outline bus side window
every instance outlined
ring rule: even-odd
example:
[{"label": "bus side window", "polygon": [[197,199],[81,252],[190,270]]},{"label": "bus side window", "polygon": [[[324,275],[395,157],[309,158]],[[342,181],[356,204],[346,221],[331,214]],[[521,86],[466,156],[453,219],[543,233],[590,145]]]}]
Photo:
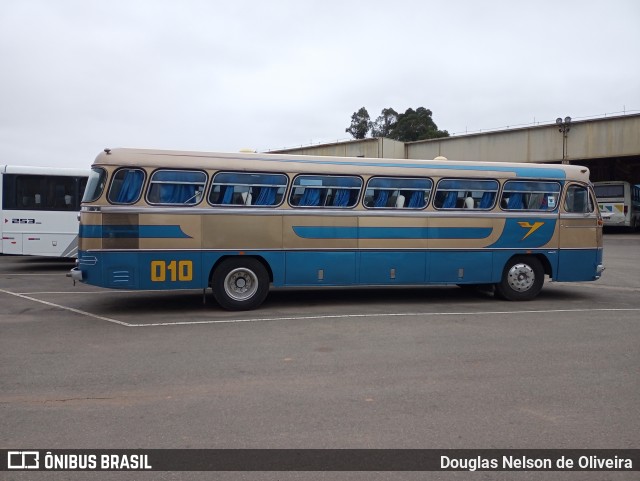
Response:
[{"label": "bus side window", "polygon": [[294,180],[289,199],[290,205],[294,207],[314,207],[337,208],[349,208],[353,207],[357,204],[362,184],[362,178],[351,176],[313,175],[299,175]]},{"label": "bus side window", "polygon": [[201,197],[198,193],[203,191],[207,178],[205,172],[199,171],[174,170],[160,169],[153,173],[150,180],[147,198],[150,203],[154,203],[168,205],[180,205],[185,206],[198,204]]},{"label": "bus side window", "polygon": [[402,178],[380,177],[372,177],[368,182],[365,193],[364,206],[368,208],[416,209],[421,209],[427,206],[433,183],[431,179],[427,178]]},{"label": "bus side window", "polygon": [[575,185],[569,185],[565,198],[564,207],[565,211],[569,213],[589,213],[593,212],[595,208],[592,200],[586,187]]},{"label": "bus side window", "polygon": [[530,181],[510,181],[504,183],[501,201],[501,208],[505,210],[525,210],[552,211],[556,209],[560,193],[560,184],[556,182]]},{"label": "bus side window", "polygon": [[437,209],[472,209],[489,210],[494,207],[499,187],[499,183],[495,180],[452,179],[441,179],[437,186],[436,194],[433,206]]},{"label": "bus side window", "polygon": [[[108,195],[108,200],[113,203],[122,204],[128,204],[135,203],[140,198],[145,176],[143,170],[139,169],[122,168],[115,173],[112,179]],[[153,198],[157,202],[159,198]]]},{"label": "bus side window", "polygon": [[218,172],[214,177],[209,195],[209,203],[213,205],[226,206],[252,206],[273,207],[282,203],[288,182],[288,177],[283,174],[251,173],[225,172]]}]

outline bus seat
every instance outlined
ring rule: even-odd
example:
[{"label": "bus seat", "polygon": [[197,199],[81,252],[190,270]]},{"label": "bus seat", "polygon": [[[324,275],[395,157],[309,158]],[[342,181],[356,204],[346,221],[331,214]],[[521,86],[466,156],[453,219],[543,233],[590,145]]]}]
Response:
[{"label": "bus seat", "polygon": [[398,208],[403,208],[405,204],[405,196],[404,196],[401,194],[400,193],[397,197],[395,204],[395,207]]},{"label": "bus seat", "polygon": [[473,198],[470,195],[466,197],[464,203],[463,208],[467,208],[472,209],[475,207],[475,202]]},{"label": "bus seat", "polygon": [[251,193],[247,192],[242,192],[241,194],[242,200],[244,205],[251,205],[252,203],[252,197]]}]

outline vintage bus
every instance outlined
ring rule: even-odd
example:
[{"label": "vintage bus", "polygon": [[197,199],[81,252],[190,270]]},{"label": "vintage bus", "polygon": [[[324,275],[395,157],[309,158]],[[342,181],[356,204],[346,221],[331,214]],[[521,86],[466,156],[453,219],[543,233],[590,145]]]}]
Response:
[{"label": "vintage bus", "polygon": [[246,153],[226,154],[122,149],[106,150],[95,159],[81,208],[79,256],[71,278],[101,287],[131,289],[212,289],[216,301],[227,310],[255,309],[266,297],[270,287],[331,286],[410,286],[431,284],[493,285],[498,296],[510,300],[531,300],[540,292],[546,275],[556,281],[591,281],[599,278],[603,269],[602,223],[586,168],[578,166],[426,160],[345,158]]},{"label": "vintage bus", "polygon": [[605,181],[593,183],[594,189],[599,207],[602,214],[605,226],[614,226],[634,228],[640,227],[640,185],[632,185],[628,182],[620,181]]},{"label": "vintage bus", "polygon": [[78,215],[80,208],[80,203],[89,174],[89,169],[81,169],[0,165],[0,212],[2,219],[0,230],[2,236],[1,253],[5,254],[62,257],[75,257],[77,253],[78,231]]}]

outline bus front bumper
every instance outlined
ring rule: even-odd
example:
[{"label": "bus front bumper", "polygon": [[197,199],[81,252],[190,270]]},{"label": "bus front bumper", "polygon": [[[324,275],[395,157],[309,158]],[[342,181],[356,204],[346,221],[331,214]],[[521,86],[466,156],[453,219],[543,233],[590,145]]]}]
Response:
[{"label": "bus front bumper", "polygon": [[81,282],[83,281],[83,275],[81,270],[77,267],[74,267],[67,275],[67,277],[71,277],[74,282],[76,281]]}]

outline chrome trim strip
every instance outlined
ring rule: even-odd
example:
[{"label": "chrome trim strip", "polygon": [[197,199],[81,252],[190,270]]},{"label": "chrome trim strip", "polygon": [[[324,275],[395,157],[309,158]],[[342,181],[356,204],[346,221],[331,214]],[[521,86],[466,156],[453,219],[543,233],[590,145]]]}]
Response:
[{"label": "chrome trim strip", "polygon": [[206,215],[234,215],[293,216],[318,217],[410,217],[433,218],[486,218],[493,219],[530,217],[554,219],[558,218],[558,212],[532,211],[516,211],[512,212],[500,211],[495,212],[489,211],[454,209],[449,211],[421,209],[393,209],[375,210],[369,209],[365,210],[347,209],[280,209],[258,208],[188,208],[179,207],[175,208],[135,207],[103,207],[100,213],[139,214]]}]

